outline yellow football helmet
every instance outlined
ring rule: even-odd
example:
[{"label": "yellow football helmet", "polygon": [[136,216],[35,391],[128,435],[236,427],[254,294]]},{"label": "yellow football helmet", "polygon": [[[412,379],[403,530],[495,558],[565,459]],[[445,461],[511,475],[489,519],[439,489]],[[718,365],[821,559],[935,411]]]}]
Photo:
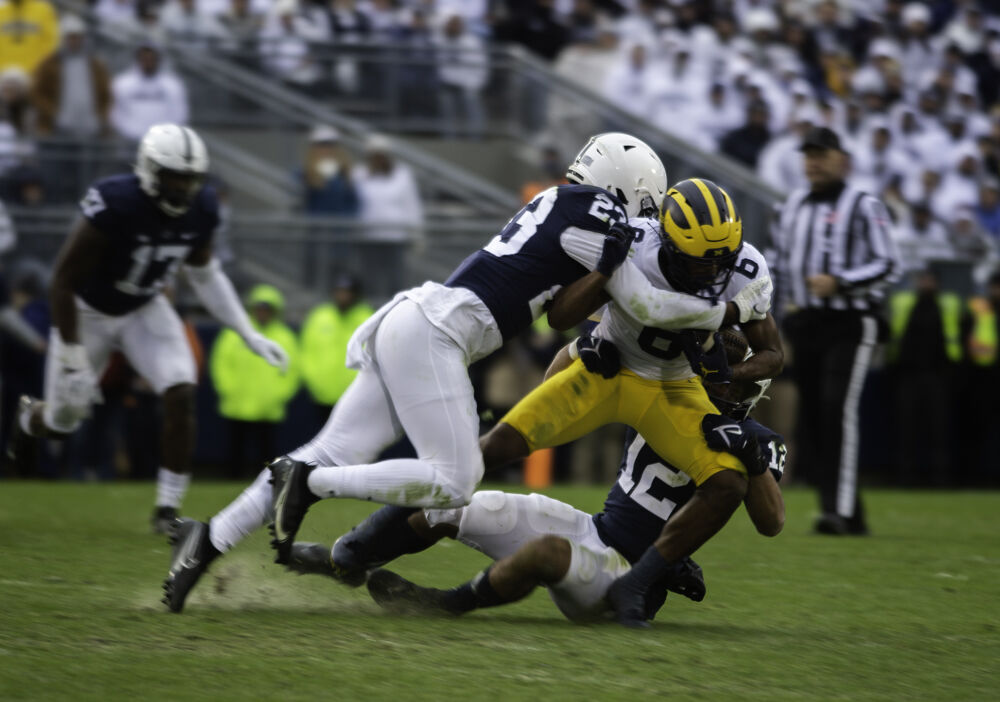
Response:
[{"label": "yellow football helmet", "polygon": [[678,182],[667,193],[660,210],[661,238],[664,246],[661,252],[661,267],[669,282],[679,290],[707,298],[717,298],[728,284],[742,247],[742,222],[734,203],[726,191],[709,180],[695,178]]}]

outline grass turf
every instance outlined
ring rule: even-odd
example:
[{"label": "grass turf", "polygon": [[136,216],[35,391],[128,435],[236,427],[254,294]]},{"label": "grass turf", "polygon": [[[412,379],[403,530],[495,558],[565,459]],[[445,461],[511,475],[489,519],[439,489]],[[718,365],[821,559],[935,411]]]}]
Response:
[{"label": "grass turf", "polygon": [[[216,563],[191,596],[184,615],[170,615],[158,601],[170,549],[146,530],[153,486],[130,484],[81,485],[2,482],[0,490],[0,700],[168,699],[181,701],[235,699],[649,699],[996,700],[1000,676],[1000,493],[867,492],[874,537],[840,539],[809,534],[815,496],[805,490],[788,490],[786,531],[773,540],[757,536],[742,512],[696,556],[706,572],[708,598],[698,605],[672,594],[651,631],[635,632],[612,625],[577,626],[564,621],[543,591],[516,605],[477,612],[456,621],[383,614],[362,589],[352,591],[320,578],[292,576],[272,564],[264,529]],[[422,584],[451,586],[469,578],[488,561],[460,544],[445,542],[429,552],[401,559],[395,569]],[[313,507],[299,538],[329,542],[372,509],[364,503],[328,501]],[[194,486],[185,506],[188,514],[204,517],[226,504],[242,486],[204,483]],[[550,493],[585,509],[599,509],[604,489],[563,487]]]}]

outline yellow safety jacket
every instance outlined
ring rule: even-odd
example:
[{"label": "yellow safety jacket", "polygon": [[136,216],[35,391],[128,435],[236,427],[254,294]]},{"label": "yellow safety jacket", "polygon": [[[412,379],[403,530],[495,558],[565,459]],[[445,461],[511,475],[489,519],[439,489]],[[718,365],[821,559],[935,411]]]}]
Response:
[{"label": "yellow safety jacket", "polygon": [[301,370],[304,383],[316,403],[331,405],[336,403],[356,376],[356,371],[345,367],[348,341],[356,329],[375,312],[366,303],[358,303],[342,314],[332,302],[317,306],[309,313],[301,330]]},{"label": "yellow safety jacket", "polygon": [[995,363],[997,356],[997,330],[995,313],[989,301],[985,298],[977,297],[969,300],[968,307],[973,319],[973,326],[966,341],[968,353],[971,360],[978,365],[988,366]]},{"label": "yellow safety jacket", "polygon": [[289,356],[289,367],[284,375],[250,350],[236,332],[227,328],[220,333],[212,349],[210,361],[210,372],[219,400],[219,411],[222,416],[233,420],[279,422],[285,418],[286,406],[298,389],[300,383],[298,346],[295,334],[284,322],[273,321],[261,328],[254,320],[254,327],[263,335],[279,344]]},{"label": "yellow safety jacket", "polygon": [[[952,362],[959,362],[962,357],[962,349],[960,328],[961,302],[958,296],[952,293],[939,293],[936,297],[941,316],[946,355]],[[911,290],[894,293],[890,299],[890,328],[891,336],[887,351],[888,361],[895,361],[899,354],[899,346],[905,333],[911,314],[917,300],[917,294]]]}]

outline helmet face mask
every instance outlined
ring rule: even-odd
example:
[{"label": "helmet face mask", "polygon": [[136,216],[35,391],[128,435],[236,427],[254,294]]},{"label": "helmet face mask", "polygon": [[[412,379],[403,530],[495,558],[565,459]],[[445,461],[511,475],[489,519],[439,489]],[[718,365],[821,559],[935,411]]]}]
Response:
[{"label": "helmet face mask", "polygon": [[624,204],[628,217],[655,216],[659,209],[667,189],[667,176],[662,162],[653,150],[642,140],[624,133],[613,132],[595,135],[581,150],[567,170],[566,177],[569,182],[595,186],[608,191]]},{"label": "helmet face mask", "polygon": [[151,127],[141,141],[138,150],[135,171],[143,191],[154,200],[158,207],[169,216],[178,217],[186,213],[201,189],[208,171],[208,155],[204,143],[193,129],[173,124],[164,124]]},{"label": "helmet face mask", "polygon": [[770,379],[756,381],[738,380],[723,385],[706,383],[705,387],[710,399],[722,414],[737,421],[742,421],[746,419],[761,399],[766,399],[765,392],[771,383]]},{"label": "helmet face mask", "polygon": [[661,237],[663,247],[661,251],[661,267],[669,282],[679,291],[710,299],[717,299],[729,283],[742,248],[742,221],[728,193],[710,181],[702,179],[691,179],[677,183],[667,194],[660,211]]}]

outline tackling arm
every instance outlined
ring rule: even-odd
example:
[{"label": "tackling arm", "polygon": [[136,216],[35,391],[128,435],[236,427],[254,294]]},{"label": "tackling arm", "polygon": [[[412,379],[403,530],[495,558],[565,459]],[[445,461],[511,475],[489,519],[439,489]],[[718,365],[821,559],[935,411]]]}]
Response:
[{"label": "tackling arm", "polygon": [[283,372],[287,369],[288,357],[281,346],[260,334],[254,328],[229,278],[222,270],[218,261],[212,254],[211,246],[205,246],[191,251],[185,263],[184,268],[187,278],[199,299],[212,316],[238,333],[252,351]]},{"label": "tackling arm", "polygon": [[784,351],[777,325],[772,315],[768,312],[764,319],[746,322],[741,327],[754,354],[751,358],[732,366],[733,380],[758,380],[777,377],[783,369],[784,361]]}]

